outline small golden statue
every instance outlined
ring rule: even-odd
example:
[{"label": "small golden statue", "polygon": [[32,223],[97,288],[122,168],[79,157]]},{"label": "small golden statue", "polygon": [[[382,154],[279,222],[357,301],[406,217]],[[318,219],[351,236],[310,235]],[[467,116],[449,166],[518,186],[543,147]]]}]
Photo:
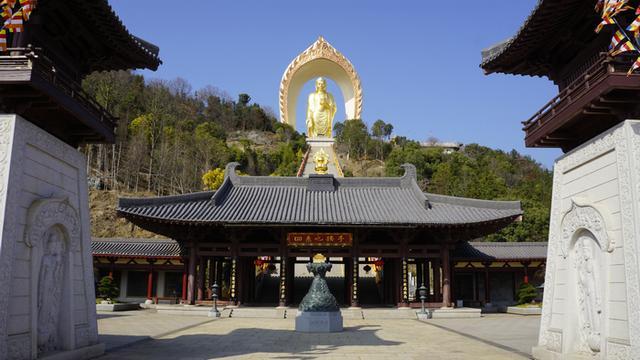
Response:
[{"label": "small golden statue", "polygon": [[323,150],[325,149],[321,149],[315,153],[313,157],[313,158],[315,165],[315,170],[317,174],[326,174],[328,170],[328,166],[329,158],[328,154]]},{"label": "small golden statue", "polygon": [[318,253],[313,256],[313,263],[324,263],[326,260],[326,258],[323,254],[319,253]]},{"label": "small golden statue", "polygon": [[308,131],[308,137],[314,138],[317,137],[331,137],[332,131],[332,124],[337,108],[332,94],[326,91],[326,80],[320,76],[316,81],[316,88],[315,92],[311,93],[308,98],[308,105],[306,123]]}]

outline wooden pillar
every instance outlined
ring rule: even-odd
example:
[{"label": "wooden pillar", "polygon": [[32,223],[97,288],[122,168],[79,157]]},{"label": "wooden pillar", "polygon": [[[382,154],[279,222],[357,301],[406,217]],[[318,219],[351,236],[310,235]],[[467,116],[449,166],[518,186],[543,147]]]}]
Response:
[{"label": "wooden pillar", "polygon": [[153,268],[151,267],[148,272],[147,289],[147,299],[150,300],[152,299],[153,277]]},{"label": "wooden pillar", "polygon": [[[181,299],[184,301],[188,300],[187,299],[187,269],[184,269],[182,273],[182,292]],[[186,268],[186,263],[185,266]]]},{"label": "wooden pillar", "polygon": [[294,298],[295,294],[294,295],[295,287],[294,289],[295,282],[294,284],[295,278],[295,258],[290,258],[287,262],[287,268],[286,266],[287,275],[286,282],[288,291],[287,292],[287,304],[290,304],[294,302]]},{"label": "wooden pillar", "polygon": [[400,287],[400,300],[399,307],[409,307],[409,300],[408,293],[409,289],[408,278],[408,267],[407,258],[403,257],[401,260],[401,264],[400,279],[399,283]]},{"label": "wooden pillar", "polygon": [[357,256],[353,256],[351,263],[352,267],[351,268],[351,300],[350,307],[359,307],[358,289],[359,269],[359,260]]},{"label": "wooden pillar", "polygon": [[[108,258],[109,263],[110,263],[108,276],[112,279],[113,279],[113,276],[115,268],[115,263],[117,260],[117,258]],[[98,280],[100,280],[99,278]]]},{"label": "wooden pillar", "polygon": [[195,305],[196,293],[196,286],[195,282],[196,272],[196,254],[197,250],[194,243],[189,249],[188,273],[187,288],[187,303],[191,305]]},{"label": "wooden pillar", "polygon": [[238,256],[234,256],[232,259],[231,264],[230,287],[230,295],[231,301],[234,305],[238,305],[237,282],[237,276]]},{"label": "wooden pillar", "polygon": [[444,245],[441,250],[442,266],[442,287],[443,307],[451,307],[451,287],[450,289],[451,281],[451,274],[449,254],[449,249]]},{"label": "wooden pillar", "polygon": [[441,261],[439,260],[434,260],[431,262],[432,266],[433,276],[434,283],[433,284],[434,294],[434,298],[436,301],[442,301],[442,300],[441,273],[442,273],[441,268]]},{"label": "wooden pillar", "polygon": [[287,288],[287,257],[283,255],[280,260],[280,267],[279,298],[279,302],[278,307],[287,307],[287,297],[288,293]]},{"label": "wooden pillar", "polygon": [[198,301],[202,301],[204,297],[205,269],[206,268],[205,264],[206,264],[204,256],[200,256],[199,259],[199,263],[197,273],[197,299]]},{"label": "wooden pillar", "polygon": [[182,302],[186,302],[187,300],[187,286],[188,266],[188,259],[185,257],[183,257],[183,261],[182,282],[182,287],[181,298]]},{"label": "wooden pillar", "polygon": [[526,285],[527,284],[529,283],[528,268],[529,264],[530,266],[530,262],[526,261],[528,262],[522,262],[522,263],[524,267],[524,274],[523,281]]},{"label": "wooden pillar", "polygon": [[484,263],[485,269],[484,273],[485,275],[485,297],[484,302],[485,300],[485,305],[491,302],[490,299],[490,288],[489,271],[489,267],[490,263]]}]

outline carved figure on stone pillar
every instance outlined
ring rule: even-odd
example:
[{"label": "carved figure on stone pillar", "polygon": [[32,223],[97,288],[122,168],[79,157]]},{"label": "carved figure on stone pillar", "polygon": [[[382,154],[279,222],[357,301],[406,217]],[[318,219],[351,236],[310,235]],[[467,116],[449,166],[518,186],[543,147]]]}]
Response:
[{"label": "carved figure on stone pillar", "polygon": [[62,295],[64,271],[65,249],[65,243],[61,231],[55,227],[51,227],[44,235],[43,244],[43,255],[41,259],[40,272],[38,278],[38,322],[37,326],[38,340],[38,353],[46,353],[58,349],[59,342],[58,333]]},{"label": "carved figure on stone pillar", "polygon": [[574,265],[576,270],[578,314],[579,328],[579,333],[582,350],[587,350],[593,352],[599,352],[601,349],[601,331],[602,301],[599,280],[599,264],[597,264],[597,259],[596,252],[600,250],[596,245],[590,233],[586,232],[578,237],[575,244],[574,249],[576,257]]}]

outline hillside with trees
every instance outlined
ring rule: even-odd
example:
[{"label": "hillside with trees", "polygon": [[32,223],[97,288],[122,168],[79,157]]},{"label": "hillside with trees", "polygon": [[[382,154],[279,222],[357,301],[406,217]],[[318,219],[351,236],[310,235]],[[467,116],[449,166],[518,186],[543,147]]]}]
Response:
[{"label": "hillside with trees", "polygon": [[[305,137],[289,126],[278,122],[272,111],[252,102],[249,94],[240,94],[235,100],[219,89],[208,87],[194,91],[182,78],[171,81],[152,80],[147,82],[142,76],[126,72],[93,73],[85,79],[83,86],[98,102],[119,118],[116,143],[107,145],[87,145],[81,149],[86,153],[91,189],[93,231],[95,236],[151,236],[115,218],[115,199],[119,196],[146,196],[178,194],[217,188],[223,179],[225,165],[232,161],[240,162],[243,174],[295,176],[306,151]],[[417,167],[420,186],[426,191],[441,194],[497,200],[521,200],[525,211],[525,219],[486,239],[492,241],[547,241],[552,173],[533,160],[514,151],[505,152],[474,144],[467,145],[458,151],[447,152],[437,147],[423,147],[416,141],[402,137],[393,137],[393,125],[378,118],[370,127],[360,118],[334,123],[337,151],[346,176],[401,176],[401,163],[409,162]]]}]

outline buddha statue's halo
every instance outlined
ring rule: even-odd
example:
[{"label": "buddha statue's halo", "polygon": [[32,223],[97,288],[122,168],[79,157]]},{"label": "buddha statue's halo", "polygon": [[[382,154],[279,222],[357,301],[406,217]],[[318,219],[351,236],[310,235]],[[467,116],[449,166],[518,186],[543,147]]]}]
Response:
[{"label": "buddha statue's halo", "polygon": [[281,122],[288,124],[295,128],[297,124],[296,111],[299,96],[305,83],[312,79],[320,77],[333,80],[339,87],[344,99],[345,113],[347,119],[361,118],[363,96],[360,79],[355,69],[349,60],[332,46],[321,36],[310,47],[293,59],[285,71],[281,81],[279,93],[279,106]]}]

